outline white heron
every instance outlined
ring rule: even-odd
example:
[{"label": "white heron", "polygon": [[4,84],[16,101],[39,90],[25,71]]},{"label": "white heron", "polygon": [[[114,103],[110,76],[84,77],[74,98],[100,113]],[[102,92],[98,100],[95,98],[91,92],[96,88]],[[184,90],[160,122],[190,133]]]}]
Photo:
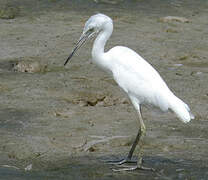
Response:
[{"label": "white heron", "polygon": [[[95,35],[97,35],[93,45],[92,52],[92,61],[100,67],[110,73],[119,86],[124,90],[130,99],[138,114],[140,125],[136,138],[126,158],[122,160],[114,163],[119,165],[132,162],[132,156],[135,149],[141,138],[145,135],[146,131],[145,125],[142,118],[141,105],[149,105],[157,107],[163,111],[167,111],[169,110],[173,111],[180,120],[185,123],[189,122],[192,119],[194,119],[187,104],[173,94],[159,74],[152,66],[139,55],[134,51],[126,47],[122,46],[117,46],[113,48],[106,52],[104,50],[105,45],[107,41],[111,35],[113,30],[113,22],[111,18],[103,14],[98,14],[91,16],[85,24],[83,32],[80,38],[72,52],[64,64],[65,66],[76,51],[78,49],[83,45],[86,40]],[[152,168],[146,168],[142,166],[142,160],[141,153],[140,153],[136,164],[132,166],[125,166],[125,168],[117,169],[120,170],[150,169]]]}]

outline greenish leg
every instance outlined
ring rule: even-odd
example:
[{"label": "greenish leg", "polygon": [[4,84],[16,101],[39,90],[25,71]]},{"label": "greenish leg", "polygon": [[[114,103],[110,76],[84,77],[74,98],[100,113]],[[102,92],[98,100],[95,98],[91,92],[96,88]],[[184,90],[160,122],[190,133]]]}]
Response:
[{"label": "greenish leg", "polygon": [[[122,165],[123,168],[117,169],[113,169],[113,171],[127,171],[139,169],[143,170],[147,170],[156,171],[152,168],[149,168],[142,166],[142,145],[141,141],[144,136],[145,136],[146,132],[146,128],[144,124],[142,116],[140,107],[138,103],[135,103],[135,101],[132,101],[133,104],[137,110],[139,116],[140,126],[140,127],[135,140],[132,146],[126,159],[125,159],[121,161],[117,162],[117,165]],[[127,165],[123,166],[122,164],[134,162],[131,159],[133,155],[133,153],[135,149],[138,144],[139,144],[139,148],[138,159],[137,164],[133,166],[129,165]]]}]

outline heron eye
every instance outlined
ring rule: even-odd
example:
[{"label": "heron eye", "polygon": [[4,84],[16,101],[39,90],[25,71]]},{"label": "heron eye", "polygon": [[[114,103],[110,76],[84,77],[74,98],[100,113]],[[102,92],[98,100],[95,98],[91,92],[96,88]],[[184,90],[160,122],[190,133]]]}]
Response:
[{"label": "heron eye", "polygon": [[91,28],[87,31],[92,32],[94,31],[94,28]]}]

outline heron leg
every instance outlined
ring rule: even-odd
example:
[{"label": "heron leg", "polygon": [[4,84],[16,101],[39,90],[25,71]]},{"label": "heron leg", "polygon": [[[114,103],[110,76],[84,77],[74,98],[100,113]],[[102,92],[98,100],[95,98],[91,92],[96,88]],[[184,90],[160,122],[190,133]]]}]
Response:
[{"label": "heron leg", "polygon": [[129,165],[121,165],[123,166],[117,169],[111,169],[116,172],[125,171],[131,171],[139,169],[140,170],[144,170],[157,171],[153,168],[146,167],[142,165],[142,157],[140,156],[138,160],[136,165],[133,166]]},{"label": "heron leg", "polygon": [[[137,110],[139,118],[140,123],[140,127],[138,131],[137,135],[134,141],[128,154],[126,158],[119,161],[114,161],[110,162],[110,164],[119,165],[121,165],[127,163],[136,163],[139,161],[132,160],[132,157],[136,147],[138,144],[141,138],[145,135],[146,131],[146,130],[142,117],[141,110],[139,104],[132,100],[133,105],[134,105]],[[138,148],[141,149],[141,148],[142,147]]]},{"label": "heron leg", "polygon": [[121,160],[117,161],[109,161],[109,164],[120,165],[124,164],[125,163],[137,163],[137,160],[132,160],[132,156],[135,149],[141,137],[142,133],[141,128],[140,128],[134,141],[128,154],[127,157]]},{"label": "heron leg", "polygon": [[[138,156],[138,160],[136,164],[137,165],[131,165],[127,163],[129,163],[127,159],[127,161],[123,160],[124,162],[121,161],[119,168],[115,169],[111,169],[116,172],[125,171],[131,171],[139,169],[140,170],[146,170],[155,171],[155,169],[153,168],[146,167],[142,165],[142,160],[143,162],[142,155],[142,145],[140,142],[139,146],[140,145]],[[130,150],[129,155],[131,151],[132,150]],[[127,157],[128,159],[128,156]]]},{"label": "heron leg", "polygon": [[[153,168],[146,167],[142,165],[143,160],[142,155],[142,144],[143,143],[139,142],[139,148],[140,146],[138,156],[138,160],[136,164],[136,165],[133,166],[129,165],[121,165],[123,166],[117,169],[113,169],[113,171],[119,172],[120,171],[131,171],[139,169],[140,170],[146,170],[155,171],[155,169]],[[142,133],[141,134],[142,136]]]},{"label": "heron leg", "polygon": [[[155,169],[142,166],[142,144],[141,139],[145,136],[146,132],[146,128],[143,121],[141,110],[140,106],[136,99],[131,98],[132,102],[132,103],[136,109],[138,113],[140,125],[140,128],[137,135],[135,140],[128,154],[127,158],[119,162],[117,165],[122,165],[123,168],[117,169],[113,169],[113,171],[129,171],[138,169],[145,170],[150,170],[155,171],[153,170]],[[139,144],[139,148],[138,159],[136,163],[136,165],[132,166],[131,165],[127,165],[123,166],[122,164],[129,163],[129,161],[131,161],[132,156],[135,149],[138,144]]]}]

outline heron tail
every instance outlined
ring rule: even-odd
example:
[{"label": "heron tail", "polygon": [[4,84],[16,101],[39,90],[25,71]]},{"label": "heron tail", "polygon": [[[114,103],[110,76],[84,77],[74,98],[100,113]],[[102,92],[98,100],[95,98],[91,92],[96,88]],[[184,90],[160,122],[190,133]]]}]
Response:
[{"label": "heron tail", "polygon": [[171,99],[170,108],[177,116],[182,122],[186,123],[191,121],[191,119],[194,119],[194,115],[190,112],[190,109],[187,104],[182,101],[182,100],[175,96],[172,98]]}]

